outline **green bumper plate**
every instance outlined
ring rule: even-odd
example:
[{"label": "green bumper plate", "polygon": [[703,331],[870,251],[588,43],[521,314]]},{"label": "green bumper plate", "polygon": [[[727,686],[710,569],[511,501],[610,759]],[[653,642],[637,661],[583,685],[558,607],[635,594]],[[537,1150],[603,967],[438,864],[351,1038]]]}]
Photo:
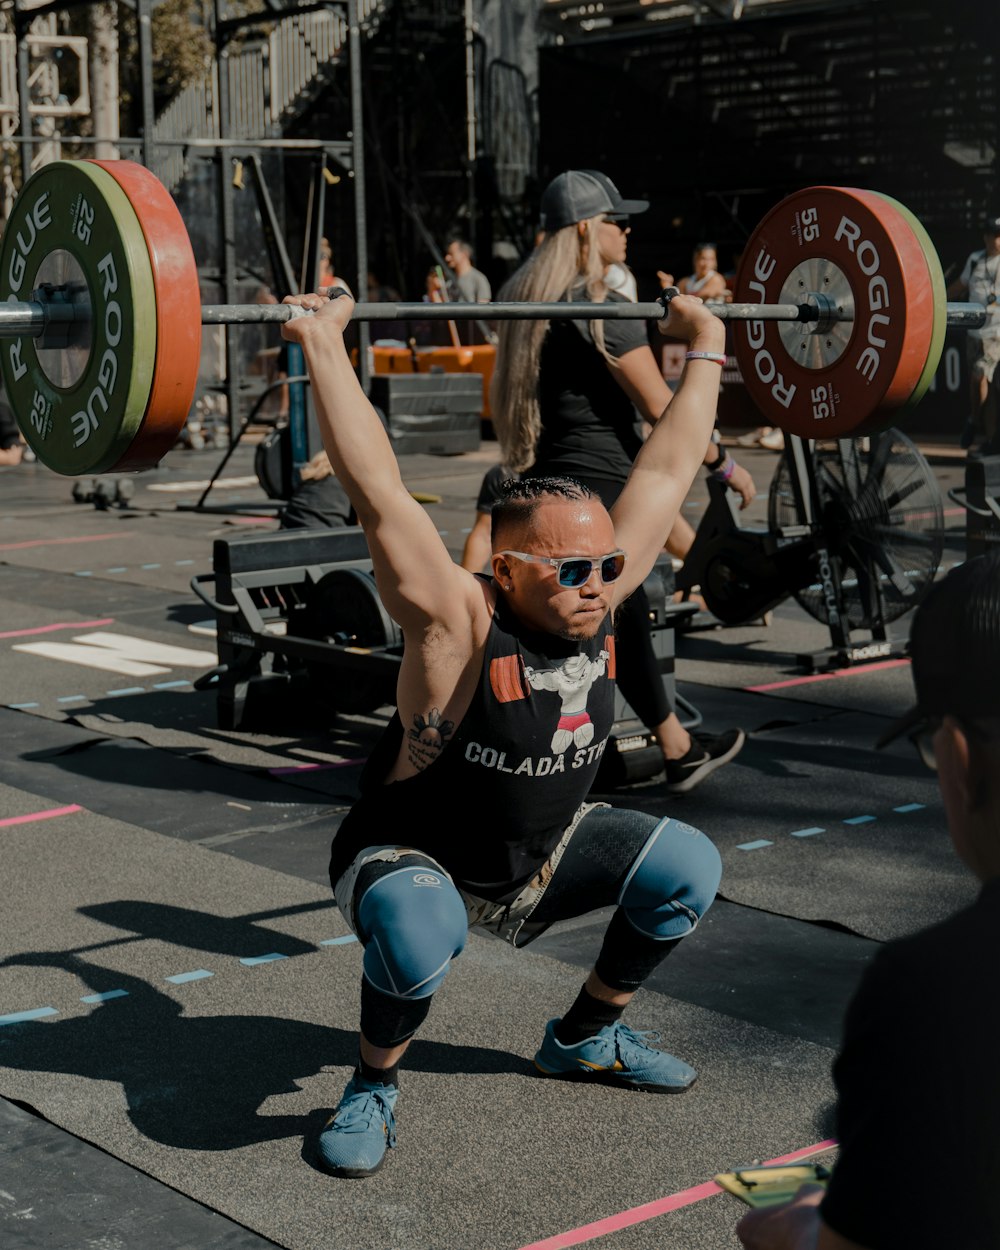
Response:
[{"label": "green bumper plate", "polygon": [[0,243],[0,300],[17,302],[30,300],[42,262],[59,252],[68,253],[78,268],[88,292],[90,311],[89,354],[82,372],[66,387],[49,377],[38,354],[36,340],[30,336],[7,339],[0,348],[0,371],[13,412],[26,439],[40,461],[61,474],[76,475],[107,471],[123,457],[142,422],[151,389],[156,351],[156,308],[152,272],[143,231],[125,193],[107,172],[94,164],[60,161],[44,166],[29,179],[18,197]]}]

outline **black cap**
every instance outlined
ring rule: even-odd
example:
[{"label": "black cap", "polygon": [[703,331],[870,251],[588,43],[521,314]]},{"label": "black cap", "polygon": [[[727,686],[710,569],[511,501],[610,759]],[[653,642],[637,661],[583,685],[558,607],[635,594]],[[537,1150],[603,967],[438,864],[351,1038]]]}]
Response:
[{"label": "black cap", "polygon": [[878,740],[880,748],[916,727],[925,718],[952,715],[960,721],[1000,717],[1000,550],[962,563],[933,585],[914,615],[909,644],[917,704]]},{"label": "black cap", "polygon": [[623,198],[614,183],[603,173],[593,170],[569,170],[557,176],[544,191],[541,202],[540,226],[549,233],[605,213],[632,215],[646,211],[649,206],[648,200],[627,200]]},{"label": "black cap", "polygon": [[1000,235],[1000,216],[994,216],[986,219],[983,226],[983,234],[992,236]]}]

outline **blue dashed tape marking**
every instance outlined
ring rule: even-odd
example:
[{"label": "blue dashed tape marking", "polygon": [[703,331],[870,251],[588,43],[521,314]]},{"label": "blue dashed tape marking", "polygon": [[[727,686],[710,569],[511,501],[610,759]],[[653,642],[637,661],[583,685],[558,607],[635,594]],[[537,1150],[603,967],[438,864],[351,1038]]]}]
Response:
[{"label": "blue dashed tape marking", "polygon": [[212,977],[214,973],[202,969],[173,975],[165,978],[166,981],[175,984],[182,984],[207,978]]},{"label": "blue dashed tape marking", "polygon": [[81,997],[80,1001],[89,1004],[101,1003],[122,997],[128,996],[128,991],[121,989],[117,989],[109,991]]},{"label": "blue dashed tape marking", "polygon": [[923,810],[926,805],[919,803],[911,803],[895,807],[893,810],[898,813],[909,813],[918,810]]},{"label": "blue dashed tape marking", "polygon": [[57,1009],[50,1007],[44,1007],[0,1016],[0,1026],[30,1021],[58,1014]]},{"label": "blue dashed tape marking", "polygon": [[255,957],[241,958],[240,963],[246,966],[254,966],[287,958],[285,955],[278,953],[271,953]]},{"label": "blue dashed tape marking", "polygon": [[148,563],[140,565],[142,569],[147,570],[159,569],[162,565],[159,563]]},{"label": "blue dashed tape marking", "polygon": [[754,850],[773,845],[773,841],[762,839],[742,844],[737,844],[737,849],[745,851]]},{"label": "blue dashed tape marking", "polygon": [[795,837],[806,837],[824,833],[825,829],[822,827],[812,827],[790,832],[790,836]]},{"label": "blue dashed tape marking", "polygon": [[145,692],[145,687],[132,687],[128,688],[120,688],[106,691],[107,696],[119,696],[136,694]]},{"label": "blue dashed tape marking", "polygon": [[80,577],[89,577],[93,576],[92,571],[76,571],[73,575]]},{"label": "blue dashed tape marking", "polygon": [[57,702],[62,703],[66,703],[78,701],[86,701],[87,696],[80,694],[58,697]]},{"label": "blue dashed tape marking", "polygon": [[842,823],[850,825],[859,825],[875,821],[877,818],[870,815],[864,815],[846,819]]},{"label": "blue dashed tape marking", "polygon": [[346,944],[358,941],[357,937],[350,933],[349,935],[323,940],[318,944],[323,945],[339,945]]},{"label": "blue dashed tape marking", "polygon": [[36,702],[26,702],[28,703],[8,704],[7,707],[12,710],[22,710],[39,707],[41,705]]},{"label": "blue dashed tape marking", "polygon": [[118,567],[109,568],[105,571],[111,573],[123,573],[128,571],[126,566],[120,566]]},{"label": "blue dashed tape marking", "polygon": [[192,684],[189,680],[174,680],[176,681],[163,682],[154,684],[154,689],[159,690],[171,689],[188,686]]},{"label": "blue dashed tape marking", "polygon": [[176,566],[192,565],[196,562],[192,559],[184,559],[182,560],[177,560],[174,562]]}]

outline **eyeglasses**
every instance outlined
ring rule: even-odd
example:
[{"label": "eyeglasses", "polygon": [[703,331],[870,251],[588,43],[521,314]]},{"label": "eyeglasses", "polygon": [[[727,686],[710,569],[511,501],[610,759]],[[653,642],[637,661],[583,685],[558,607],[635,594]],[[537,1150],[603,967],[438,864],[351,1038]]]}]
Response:
[{"label": "eyeglasses", "polygon": [[622,232],[630,228],[630,216],[626,214],[613,214],[609,213],[604,215],[602,221],[607,223],[616,225]]},{"label": "eyeglasses", "polygon": [[526,562],[555,566],[558,585],[568,588],[579,588],[588,581],[596,567],[599,571],[602,582],[606,584],[616,581],[622,574],[626,561],[626,552],[619,550],[598,558],[589,558],[572,556],[563,558],[545,557],[510,550],[497,553],[503,556],[516,558]]},{"label": "eyeglasses", "polygon": [[[939,769],[932,740],[943,723],[943,716],[928,716],[914,727],[908,736],[926,767],[935,772]],[[990,742],[994,736],[989,730],[968,720],[962,720],[960,725],[967,735],[981,742]]]},{"label": "eyeglasses", "polygon": [[918,753],[925,766],[932,771],[937,771],[937,762],[933,745],[933,739],[942,722],[942,717],[927,717],[915,727],[908,736]]}]

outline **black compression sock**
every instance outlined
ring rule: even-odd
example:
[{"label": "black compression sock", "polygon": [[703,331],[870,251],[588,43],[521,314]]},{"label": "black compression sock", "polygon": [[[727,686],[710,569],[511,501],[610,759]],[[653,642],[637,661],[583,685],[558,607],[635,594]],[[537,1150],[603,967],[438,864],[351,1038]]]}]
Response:
[{"label": "black compression sock", "polygon": [[593,997],[584,986],[569,1010],[555,1026],[554,1031],[556,1039],[563,1045],[574,1045],[597,1034],[602,1028],[614,1024],[621,1017],[625,1006],[618,1006]]},{"label": "black compression sock", "polygon": [[390,1085],[398,1087],[399,1061],[388,1068],[379,1068],[371,1066],[359,1055],[357,1071],[361,1078],[370,1083],[375,1084]]}]

